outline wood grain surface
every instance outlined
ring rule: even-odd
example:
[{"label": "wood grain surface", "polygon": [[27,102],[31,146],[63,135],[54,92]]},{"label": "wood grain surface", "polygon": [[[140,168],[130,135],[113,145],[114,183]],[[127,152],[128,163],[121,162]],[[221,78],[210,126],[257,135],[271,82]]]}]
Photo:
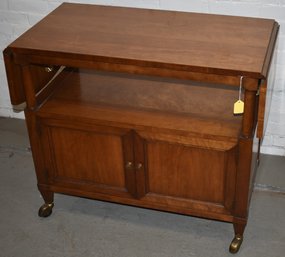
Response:
[{"label": "wood grain surface", "polygon": [[177,70],[184,70],[208,73],[245,75],[258,78],[266,76],[272,50],[271,34],[276,32],[277,23],[273,20],[265,19],[193,13],[103,6],[75,4],[63,4],[14,42],[10,46],[14,52],[29,54],[69,57],[75,58],[76,56],[82,60],[99,61],[110,63],[123,63],[133,65],[166,68]]}]

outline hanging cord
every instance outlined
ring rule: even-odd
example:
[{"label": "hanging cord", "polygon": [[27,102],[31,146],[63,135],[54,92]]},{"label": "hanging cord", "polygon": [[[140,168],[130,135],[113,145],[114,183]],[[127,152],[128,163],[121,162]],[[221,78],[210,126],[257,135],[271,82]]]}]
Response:
[{"label": "hanging cord", "polygon": [[242,87],[243,76],[241,76],[240,79],[240,83],[239,92],[239,96],[238,100],[241,101],[241,97]]}]

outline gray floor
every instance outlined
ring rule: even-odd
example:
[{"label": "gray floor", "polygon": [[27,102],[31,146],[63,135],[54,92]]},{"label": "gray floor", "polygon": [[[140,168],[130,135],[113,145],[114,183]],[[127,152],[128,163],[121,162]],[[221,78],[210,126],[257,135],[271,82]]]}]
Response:
[{"label": "gray floor", "polygon": [[[48,218],[38,218],[37,213],[38,208],[43,202],[36,188],[36,181],[24,121],[20,120],[0,118],[0,257],[65,257],[69,256],[104,257],[153,257],[232,256],[228,251],[228,246],[233,236],[233,229],[231,224],[149,210],[56,194],[53,214]],[[256,185],[251,204],[250,216],[246,230],[244,242],[237,256],[255,257],[280,257],[285,255],[285,157],[263,156],[257,176]]]}]

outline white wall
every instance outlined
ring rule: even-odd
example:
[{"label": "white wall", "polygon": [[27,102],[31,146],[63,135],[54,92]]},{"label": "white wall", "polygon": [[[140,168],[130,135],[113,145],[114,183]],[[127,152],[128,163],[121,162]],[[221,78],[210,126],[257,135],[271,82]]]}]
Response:
[{"label": "white wall", "polygon": [[[262,152],[272,154],[285,155],[285,0],[194,0],[105,0],[65,0],[65,2],[76,2],[98,4],[124,6],[162,9],[173,10],[212,13],[245,16],[272,18],[278,21],[280,25],[279,41],[277,63],[277,74],[271,109],[270,118],[262,148]],[[0,0],[0,47],[1,51],[12,41],[56,7],[63,1],[59,0]],[[16,114],[12,112],[8,93],[2,54],[0,60],[0,116],[18,117],[23,119],[23,114]]]}]

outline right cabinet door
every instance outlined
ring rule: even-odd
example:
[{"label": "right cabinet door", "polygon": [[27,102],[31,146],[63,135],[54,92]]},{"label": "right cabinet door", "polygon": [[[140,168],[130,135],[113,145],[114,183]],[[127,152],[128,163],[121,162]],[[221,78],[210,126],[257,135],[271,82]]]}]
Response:
[{"label": "right cabinet door", "polygon": [[156,203],[165,205],[171,208],[177,208],[182,207],[187,214],[187,208],[190,213],[196,212],[211,213],[216,213],[229,215],[233,206],[235,189],[236,163],[236,147],[226,147],[226,149],[208,149],[179,143],[156,140],[149,140],[145,138],[141,141],[144,146],[146,173],[146,192],[145,199]]}]

